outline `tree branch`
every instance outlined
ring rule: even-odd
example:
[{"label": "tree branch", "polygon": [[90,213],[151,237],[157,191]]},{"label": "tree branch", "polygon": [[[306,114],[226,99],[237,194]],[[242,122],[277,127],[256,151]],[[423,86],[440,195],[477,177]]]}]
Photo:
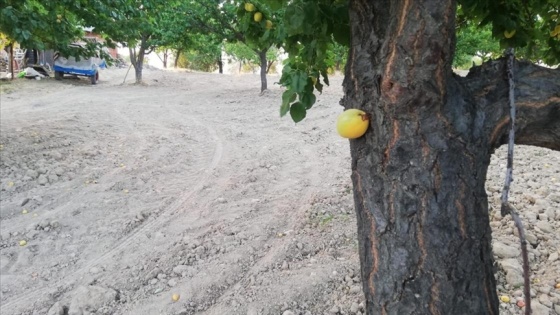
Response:
[{"label": "tree branch", "polygon": [[[542,67],[523,61],[515,62],[516,86],[515,96],[517,105],[517,117],[515,131],[516,136],[515,143],[543,147],[555,150],[560,150],[560,69],[550,69]],[[508,141],[510,115],[509,110],[509,93],[508,79],[504,76],[506,64],[506,60],[502,59],[490,61],[480,66],[472,68],[468,76],[464,78],[456,78],[464,89],[462,97],[475,108],[477,122],[484,130],[480,133],[481,141],[487,141],[492,148],[496,148]]]}]

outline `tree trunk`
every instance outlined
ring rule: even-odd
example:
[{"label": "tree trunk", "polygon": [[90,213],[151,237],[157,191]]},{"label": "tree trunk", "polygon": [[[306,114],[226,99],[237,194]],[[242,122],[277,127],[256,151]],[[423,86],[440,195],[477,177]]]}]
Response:
[{"label": "tree trunk", "polygon": [[129,51],[130,55],[131,63],[134,67],[135,71],[135,74],[136,84],[141,84],[142,82],[142,74],[144,58],[146,53],[145,41],[143,40],[142,40],[138,49],[136,52],[136,48],[129,47]]},{"label": "tree trunk", "polygon": [[14,80],[14,55],[13,44],[14,43],[10,44],[10,57],[9,59],[10,67],[9,67],[11,75],[11,79],[9,80]]},{"label": "tree trunk", "polygon": [[265,90],[267,89],[267,76],[266,78],[267,70],[267,59],[266,55],[267,49],[258,52],[260,63],[260,68],[261,88],[261,93]]},{"label": "tree trunk", "polygon": [[223,62],[221,58],[221,56],[217,61],[217,62],[219,69],[219,73],[222,74],[223,74]]},{"label": "tree trunk", "polygon": [[[454,76],[451,66],[453,58],[456,2],[452,0],[400,1],[350,0],[352,42],[345,74],[343,105],[347,108],[359,108],[371,114],[370,128],[363,137],[350,141],[355,208],[358,219],[359,249],[367,315],[439,314],[444,315],[499,314],[493,266],[487,197],[484,186],[491,153],[506,140],[509,117],[507,81],[505,75],[505,63],[502,59],[476,68],[465,78]],[[532,144],[560,150],[560,72],[517,62],[519,118],[517,125],[517,143]]]},{"label": "tree trunk", "polygon": [[181,51],[181,49],[177,49],[176,54],[175,60],[174,63],[174,68],[177,68],[178,66],[178,62],[180,57]]},{"label": "tree trunk", "polygon": [[276,60],[271,60],[273,61],[268,61],[267,68],[266,67],[266,71],[267,75],[269,73],[271,68],[275,61]]},{"label": "tree trunk", "polygon": [[166,48],[163,52],[163,58],[162,63],[163,61],[163,66],[166,70],[167,69],[167,65],[169,50],[167,49]]}]

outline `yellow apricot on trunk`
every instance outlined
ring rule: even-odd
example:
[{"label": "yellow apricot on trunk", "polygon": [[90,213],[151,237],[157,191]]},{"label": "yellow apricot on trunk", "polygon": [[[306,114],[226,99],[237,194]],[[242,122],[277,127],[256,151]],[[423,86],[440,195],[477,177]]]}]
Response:
[{"label": "yellow apricot on trunk", "polygon": [[369,125],[369,115],[363,111],[356,109],[348,109],[339,115],[337,121],[337,130],[340,136],[346,138],[351,139],[355,139],[361,137],[366,131]]}]

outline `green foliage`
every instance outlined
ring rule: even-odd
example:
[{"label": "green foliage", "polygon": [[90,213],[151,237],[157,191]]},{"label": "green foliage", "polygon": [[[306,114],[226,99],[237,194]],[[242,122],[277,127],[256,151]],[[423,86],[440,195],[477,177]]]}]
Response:
[{"label": "green foliage", "polygon": [[[84,40],[85,32],[81,26],[87,25],[86,20],[79,14],[81,3],[67,0],[55,1],[25,0],[1,0],[0,32],[6,35],[9,42],[17,42],[24,47],[38,49],[53,49],[61,51],[62,55],[91,56],[99,53],[100,43]],[[81,39],[86,45],[81,49],[72,49],[68,48],[70,44]]]},{"label": "green foliage", "polygon": [[232,56],[234,60],[239,62],[246,63],[251,63],[258,64],[259,60],[258,56],[255,51],[245,44],[241,42],[236,42],[232,43],[225,43],[225,51],[227,54]]},{"label": "green foliage", "polygon": [[[304,113],[313,106],[314,98],[308,97],[316,91],[321,92],[324,84],[328,84],[328,74],[334,63],[346,59],[350,37],[347,0],[260,0],[251,2],[267,17],[274,17],[275,12],[283,12],[282,25],[269,33],[262,33],[262,25],[254,23],[241,29],[246,37],[252,41],[257,42],[265,38],[276,37],[289,56],[285,63],[280,83],[287,90],[283,93],[280,115],[284,117],[288,112],[296,122],[304,118]],[[560,62],[560,0],[514,0],[510,1],[460,0],[457,20],[459,25],[456,64],[466,63],[473,55],[483,58],[496,57],[505,47],[516,47],[518,55],[535,61],[543,61],[551,65]],[[254,12],[245,12],[243,3],[239,3],[238,13],[243,19],[244,23],[250,23]]]},{"label": "green foliage", "polygon": [[316,100],[314,91],[322,92],[323,84],[329,84],[328,77],[328,69],[343,64],[348,48],[350,35],[348,11],[348,5],[346,1],[330,1],[297,0],[289,1],[263,0],[262,3],[266,9],[284,12],[282,27],[278,28],[274,35],[282,44],[283,49],[289,54],[289,58],[285,61],[282,76],[279,83],[287,89],[283,94],[280,115],[284,116],[289,112],[294,121],[298,122],[305,118],[307,110],[311,109]]},{"label": "green foliage", "polygon": [[542,61],[551,65],[558,64],[560,60],[560,38],[553,36],[553,31],[560,23],[560,0],[512,0],[506,1],[460,0],[460,13],[478,26],[484,27],[488,24],[491,28],[493,37],[498,40],[502,49],[513,47],[517,49],[519,55],[533,61]]},{"label": "green foliage", "polygon": [[459,68],[470,68],[472,65],[472,58],[476,56],[485,61],[490,58],[494,58],[500,56],[502,52],[498,41],[492,37],[492,31],[489,25],[479,27],[470,21],[465,20],[461,26],[457,29],[457,38],[456,49],[453,62],[453,66]]}]

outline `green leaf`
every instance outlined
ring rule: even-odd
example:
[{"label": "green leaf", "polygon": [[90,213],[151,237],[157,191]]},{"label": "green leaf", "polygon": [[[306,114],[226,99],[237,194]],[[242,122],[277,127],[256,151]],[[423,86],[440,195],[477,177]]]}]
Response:
[{"label": "green leaf", "polygon": [[285,91],[284,91],[282,95],[282,99],[283,103],[287,103],[288,104],[294,101],[295,101],[297,95],[296,94],[293,90],[289,89]]},{"label": "green leaf", "polygon": [[318,93],[322,93],[323,89],[323,86],[318,80],[316,84],[315,83],[315,88],[320,92]]},{"label": "green leaf", "polygon": [[324,81],[326,85],[330,85],[329,82],[328,78],[328,74],[324,69],[323,71],[322,69],[321,74],[323,78],[323,82]]},{"label": "green leaf", "polygon": [[314,104],[316,101],[316,96],[312,93],[307,92],[301,95],[301,102],[305,107],[307,109],[311,109]]},{"label": "green leaf", "polygon": [[290,88],[296,93],[300,93],[304,91],[306,86],[308,77],[306,73],[301,71],[295,71],[291,76],[291,84]]},{"label": "green leaf", "polygon": [[298,123],[299,122],[303,120],[306,116],[306,110],[305,106],[301,103],[299,102],[295,102],[290,108],[290,114],[294,122]]},{"label": "green leaf", "polygon": [[290,104],[288,103],[282,103],[281,107],[280,108],[280,117],[282,117],[286,115],[290,109]]},{"label": "green leaf", "polygon": [[305,18],[305,14],[304,10],[301,6],[300,2],[289,5],[285,12],[284,19],[285,19],[284,24],[286,28],[288,35],[292,35],[301,34],[303,31],[304,22]]},{"label": "green leaf", "polygon": [[345,25],[339,24],[333,28],[333,36],[336,42],[344,46],[349,47],[350,45],[350,29],[348,25]]}]

